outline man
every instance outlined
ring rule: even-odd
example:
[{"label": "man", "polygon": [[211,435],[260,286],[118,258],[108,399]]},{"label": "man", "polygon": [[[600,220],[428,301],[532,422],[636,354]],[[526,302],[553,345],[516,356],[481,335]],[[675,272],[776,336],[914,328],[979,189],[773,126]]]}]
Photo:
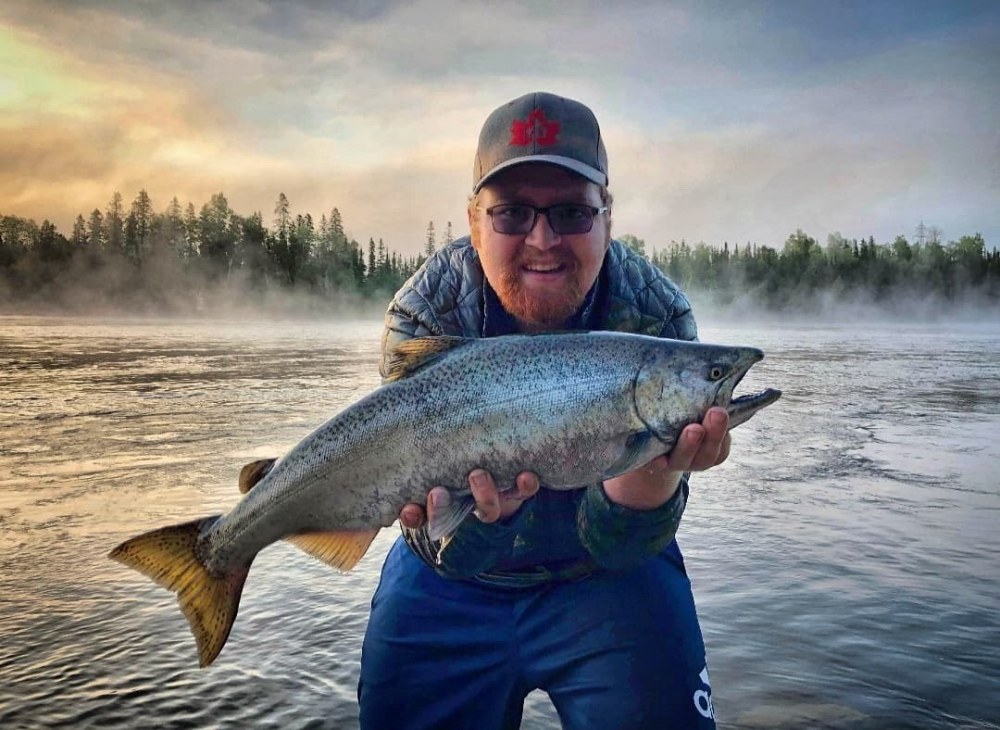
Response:
[{"label": "man", "polygon": [[[518,728],[525,696],[536,688],[547,691],[565,728],[660,728],[714,727],[704,647],[681,554],[673,538],[689,493],[685,472],[704,470],[724,461],[730,449],[726,411],[714,407],[701,423],[686,427],[672,452],[633,472],[573,491],[540,490],[537,476],[525,470],[513,484],[496,485],[485,470],[473,470],[468,481],[478,506],[445,546],[428,538],[424,507],[411,503],[399,513],[404,532],[385,560],[363,648],[359,698],[363,728]],[[513,333],[574,329],[620,330],[680,339],[697,338],[689,303],[680,291],[647,261],[611,239],[607,157],[596,118],[584,104],[547,93],[533,93],[504,104],[488,117],[480,135],[468,212],[470,234],[437,251],[398,292],[388,308],[383,339],[383,375],[388,352],[406,338],[435,335],[490,337]],[[439,486],[429,490],[427,512],[448,503],[449,492]]]}]

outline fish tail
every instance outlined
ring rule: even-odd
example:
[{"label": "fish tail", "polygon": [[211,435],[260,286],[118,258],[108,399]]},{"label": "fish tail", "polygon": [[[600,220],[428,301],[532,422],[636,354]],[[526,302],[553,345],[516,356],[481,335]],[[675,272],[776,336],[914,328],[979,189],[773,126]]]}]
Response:
[{"label": "fish tail", "polygon": [[199,560],[196,549],[200,533],[217,520],[216,516],[150,531],[127,540],[111,551],[109,557],[140,572],[175,593],[197,643],[200,667],[208,666],[218,656],[226,642],[237,614],[241,594],[251,564],[221,575],[212,574]]}]

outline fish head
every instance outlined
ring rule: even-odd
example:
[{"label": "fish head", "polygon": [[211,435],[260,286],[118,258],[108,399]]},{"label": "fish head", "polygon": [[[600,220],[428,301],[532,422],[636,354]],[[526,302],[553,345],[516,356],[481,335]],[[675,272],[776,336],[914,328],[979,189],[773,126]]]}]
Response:
[{"label": "fish head", "polygon": [[758,411],[778,399],[780,391],[769,389],[755,394],[734,398],[734,390],[752,366],[765,356],[761,350],[750,347],[715,345],[681,341],[662,340],[662,345],[650,347],[636,378],[634,395],[636,412],[646,429],[663,442],[672,445],[685,425],[701,422],[706,411],[713,406],[725,407],[730,417],[730,428],[745,422]]}]

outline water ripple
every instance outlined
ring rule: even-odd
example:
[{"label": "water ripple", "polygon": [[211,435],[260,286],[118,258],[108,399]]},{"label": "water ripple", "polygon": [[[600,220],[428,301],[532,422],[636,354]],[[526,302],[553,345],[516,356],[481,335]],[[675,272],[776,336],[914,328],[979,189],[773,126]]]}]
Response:
[{"label": "water ripple", "polygon": [[[256,560],[229,643],[211,669],[197,669],[195,644],[171,594],[106,559],[109,548],[142,529],[227,510],[237,501],[236,472],[248,460],[281,453],[311,429],[377,385],[378,323],[352,325],[54,320],[0,319],[5,394],[0,416],[0,727],[356,728],[356,686],[361,643],[380,564],[396,533],[386,529],[355,571],[342,576],[284,543],[267,549]],[[882,330],[858,333],[846,328],[703,328],[702,339],[760,345],[769,355],[746,379],[746,388],[781,386],[786,397],[736,432],[729,462],[691,480],[692,496],[679,535],[698,602],[721,728],[1000,728],[1000,705],[994,700],[1000,641],[1000,576],[997,572],[1000,456],[1000,333]],[[535,691],[525,704],[524,727],[559,727],[548,697]]]}]

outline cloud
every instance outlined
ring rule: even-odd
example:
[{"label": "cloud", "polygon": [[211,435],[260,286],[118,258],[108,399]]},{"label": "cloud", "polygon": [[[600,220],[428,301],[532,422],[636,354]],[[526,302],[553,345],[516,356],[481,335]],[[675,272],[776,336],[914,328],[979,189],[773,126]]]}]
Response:
[{"label": "cloud", "polygon": [[602,120],[610,153],[618,233],[632,232],[656,246],[675,239],[779,243],[798,226],[820,238],[833,229],[885,240],[925,219],[955,236],[981,229],[990,243],[1000,243],[995,201],[1000,195],[996,161],[1000,55],[995,9],[974,2],[948,12],[929,6],[925,21],[893,5],[871,10],[846,4],[779,14],[768,4],[621,2],[542,6],[520,2],[213,2],[12,2],[0,10],[22,66],[0,67],[0,78],[29,78],[0,121],[0,191],[2,212],[52,219],[65,230],[77,213],[103,206],[114,189],[129,198],[144,187],[162,208],[173,195],[199,206],[220,189],[241,214],[261,210],[268,219],[279,191],[287,194],[297,212],[319,214],[337,205],[356,238],[378,237],[407,254],[419,252],[428,218],[461,228],[475,142],[484,116],[504,100],[542,88],[585,100]]}]

